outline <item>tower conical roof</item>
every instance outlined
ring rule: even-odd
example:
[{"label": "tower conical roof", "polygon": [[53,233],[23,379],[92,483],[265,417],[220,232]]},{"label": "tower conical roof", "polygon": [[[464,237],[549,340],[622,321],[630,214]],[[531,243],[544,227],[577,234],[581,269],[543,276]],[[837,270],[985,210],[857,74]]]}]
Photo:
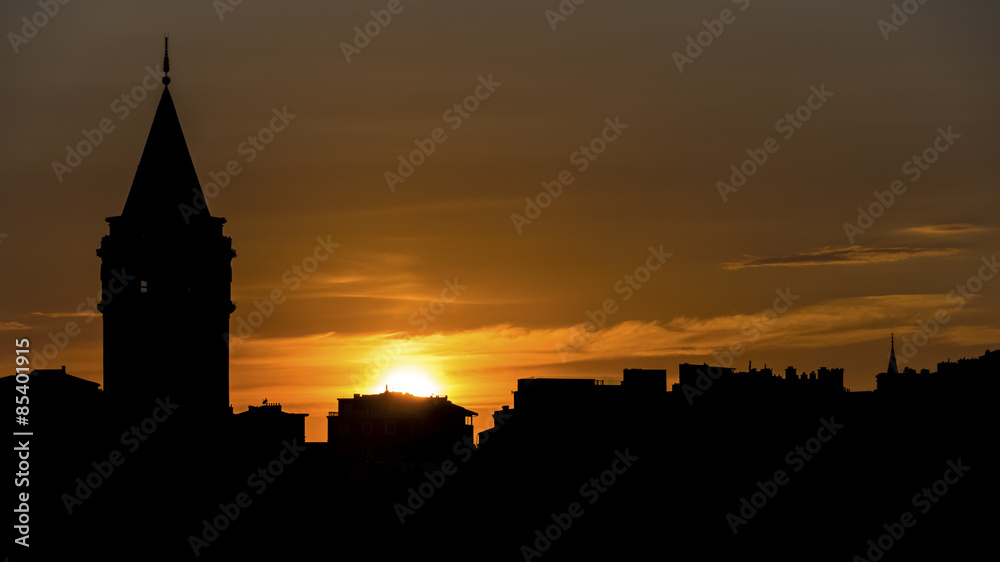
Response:
[{"label": "tower conical roof", "polygon": [[165,85],[121,217],[128,221],[137,221],[154,226],[182,226],[194,221],[207,219],[211,216],[206,206],[202,190],[182,131],[173,100],[168,87],[169,77],[164,77]]}]

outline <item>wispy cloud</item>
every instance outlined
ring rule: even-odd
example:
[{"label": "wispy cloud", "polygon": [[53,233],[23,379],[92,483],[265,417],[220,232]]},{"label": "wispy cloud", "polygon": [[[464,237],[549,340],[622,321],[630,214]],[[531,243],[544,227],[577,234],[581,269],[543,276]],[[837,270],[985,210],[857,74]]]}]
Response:
[{"label": "wispy cloud", "polygon": [[13,330],[26,329],[30,327],[20,322],[14,321],[0,321],[0,330]]},{"label": "wispy cloud", "polygon": [[844,248],[826,247],[815,251],[783,256],[745,256],[742,261],[723,263],[725,269],[740,269],[754,267],[796,267],[834,265],[860,265],[876,263],[887,263],[922,257],[932,257],[956,254],[960,250],[953,248],[919,248],[907,247],[873,248],[858,246],[852,246]]},{"label": "wispy cloud", "polygon": [[[581,335],[582,326],[522,327],[507,324],[409,337],[402,333],[337,334],[329,333],[292,338],[248,338],[233,353],[234,391],[272,385],[276,375],[288,385],[327,386],[334,397],[378,387],[381,377],[366,379],[366,389],[350,384],[351,376],[369,372],[385,373],[397,367],[418,365],[442,373],[451,373],[451,387],[490,373],[503,373],[502,385],[509,385],[513,371],[564,366],[559,350]],[[944,295],[920,294],[842,298],[792,309],[773,322],[763,324],[759,312],[702,318],[680,317],[667,322],[629,320],[590,333],[584,344],[564,356],[568,362],[619,360],[635,357],[708,356],[739,341],[758,349],[791,348],[823,348],[873,341],[883,338],[891,329],[933,316],[935,310],[947,305]],[[375,372],[367,368],[371,365],[379,366]]]},{"label": "wispy cloud", "polygon": [[[707,317],[679,317],[666,321],[628,320],[594,331],[569,353],[560,354],[560,350],[585,333],[581,325],[539,326],[494,325],[417,335],[400,332],[329,332],[293,337],[252,336],[236,345],[231,358],[231,399],[240,409],[246,404],[259,404],[263,398],[284,403],[290,411],[310,411],[312,432],[322,431],[322,416],[334,408],[339,397],[379,391],[396,368],[416,368],[431,372],[441,391],[458,404],[495,404],[511,391],[518,378],[529,376],[589,376],[597,373],[616,374],[605,367],[627,365],[635,358],[651,358],[667,367],[676,358],[715,362],[712,356],[739,342],[755,354],[792,350],[826,349],[887,340],[889,332],[905,333],[921,320],[933,318],[936,310],[949,306],[945,294],[896,294],[833,299],[813,304],[799,303],[775,319],[756,311]],[[966,330],[959,324],[947,328],[974,342],[993,342],[1000,330],[978,326]]]},{"label": "wispy cloud", "polygon": [[955,223],[951,224],[929,225],[906,228],[899,231],[905,233],[938,236],[960,235],[964,234],[984,232],[989,231],[990,228],[969,223]]},{"label": "wispy cloud", "polygon": [[78,317],[98,317],[102,315],[99,312],[93,311],[87,312],[55,312],[51,313],[33,312],[31,313],[32,315],[41,316],[49,318]]},{"label": "wispy cloud", "polygon": [[[777,351],[827,349],[886,340],[888,332],[907,333],[916,327],[918,321],[933,318],[936,310],[953,306],[943,294],[896,294],[833,299],[816,303],[798,303],[776,318],[769,318],[757,310],[707,317],[678,317],[666,321],[629,320],[607,325],[591,334],[571,352],[561,355],[559,350],[585,333],[581,325],[535,326],[495,325],[417,335],[385,331],[362,333],[325,332],[293,337],[252,336],[234,344],[231,356],[231,400],[238,411],[265,398],[284,404],[288,411],[311,413],[308,422],[311,438],[323,438],[326,412],[336,409],[337,399],[359,392],[370,393],[378,391],[395,369],[416,367],[431,372],[441,391],[458,404],[495,404],[507,397],[519,378],[529,376],[580,376],[615,375],[605,367],[629,365],[632,358],[650,358],[666,367],[679,358],[716,362],[712,356],[739,341],[756,357]],[[951,323],[936,341],[990,345],[1000,340],[1000,330],[988,325]],[[77,345],[75,353],[88,352],[71,368],[100,371],[101,346],[96,343],[84,349]],[[0,327],[11,329],[24,326],[16,322],[2,322]]]}]

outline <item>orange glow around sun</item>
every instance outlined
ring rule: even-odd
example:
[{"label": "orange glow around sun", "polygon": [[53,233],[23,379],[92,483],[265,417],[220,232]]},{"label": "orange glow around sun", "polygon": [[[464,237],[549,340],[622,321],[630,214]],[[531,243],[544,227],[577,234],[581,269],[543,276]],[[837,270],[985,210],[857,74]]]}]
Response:
[{"label": "orange glow around sun", "polygon": [[416,367],[399,367],[388,372],[382,381],[372,389],[372,393],[380,393],[385,391],[387,386],[389,391],[409,393],[418,396],[430,396],[439,392],[438,384],[426,370]]}]

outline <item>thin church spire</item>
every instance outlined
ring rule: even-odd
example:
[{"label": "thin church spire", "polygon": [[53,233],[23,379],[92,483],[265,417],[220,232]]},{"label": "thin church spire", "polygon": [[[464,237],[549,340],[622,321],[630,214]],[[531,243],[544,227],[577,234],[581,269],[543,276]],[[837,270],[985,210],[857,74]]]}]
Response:
[{"label": "thin church spire", "polygon": [[895,355],[894,350],[894,334],[891,334],[891,347],[888,366],[887,373],[892,374],[897,374],[899,373]]}]

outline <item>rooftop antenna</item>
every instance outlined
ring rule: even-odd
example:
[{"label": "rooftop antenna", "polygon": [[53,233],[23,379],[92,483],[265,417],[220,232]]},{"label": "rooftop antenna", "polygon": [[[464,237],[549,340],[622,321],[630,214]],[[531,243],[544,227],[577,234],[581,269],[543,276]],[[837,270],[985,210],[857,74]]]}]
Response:
[{"label": "rooftop antenna", "polygon": [[169,62],[168,43],[169,39],[168,34],[165,34],[164,40],[165,50],[163,66],[164,76],[162,79],[163,85],[168,86],[171,80],[167,74],[169,73]]}]

